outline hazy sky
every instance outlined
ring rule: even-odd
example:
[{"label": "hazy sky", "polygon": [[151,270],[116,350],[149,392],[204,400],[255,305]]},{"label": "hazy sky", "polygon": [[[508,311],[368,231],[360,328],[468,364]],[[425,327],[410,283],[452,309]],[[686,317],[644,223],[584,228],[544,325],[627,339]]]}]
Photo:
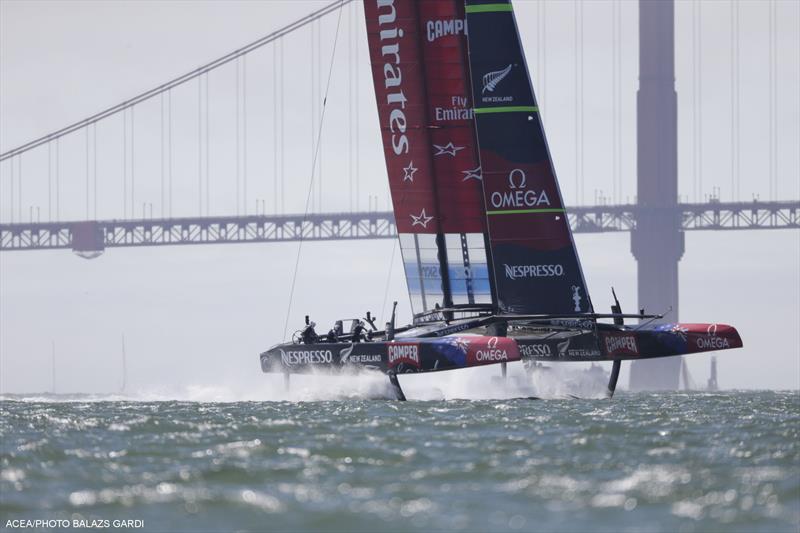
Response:
[{"label": "hazy sky", "polygon": [[[121,335],[126,337],[131,388],[174,390],[191,385],[215,385],[252,390],[277,384],[260,374],[258,352],[281,340],[297,243],[114,249],[89,262],[66,251],[18,252],[0,254],[0,392],[49,390],[51,344],[55,342],[59,392],[110,392],[119,389]],[[0,152],[138,94],[260,37],[326,3],[302,2],[22,2],[0,1]],[[730,2],[678,2],[676,10],[676,83],[679,94],[679,166],[681,195],[691,202],[719,190],[724,201],[737,197],[730,117],[739,116],[739,199],[800,199],[800,4],[779,0],[772,34],[766,2],[740,2],[739,107],[731,99]],[[337,18],[332,13],[314,30],[304,29],[283,43],[284,70],[272,61],[282,50],[267,46],[239,65],[239,80],[247,101],[247,159],[243,154],[244,114],[239,115],[240,142],[236,148],[236,63],[212,73],[199,90],[209,104],[208,130],[210,190],[198,197],[198,160],[203,171],[205,152],[198,153],[198,83],[173,90],[174,215],[192,215],[207,195],[212,214],[234,214],[238,203],[252,213],[261,198],[272,211],[274,183],[274,79],[284,94],[284,191],[286,212],[302,211],[309,180],[319,89],[328,74]],[[635,196],[635,100],[637,61],[637,8],[634,2],[608,2],[585,2],[583,13],[583,100],[577,99],[574,2],[515,2],[528,60],[540,98],[551,148],[567,205],[594,203],[596,194],[622,201]],[[686,322],[721,322],[738,326],[746,348],[719,354],[719,382],[725,388],[799,388],[800,380],[800,231],[688,232],[681,268],[680,319]],[[343,12],[322,136],[322,211],[349,210],[354,197],[349,185],[357,157],[362,210],[374,195],[381,210],[386,208],[387,188],[367,55],[360,3]],[[390,263],[394,241],[304,243],[290,323],[299,327],[306,312],[325,328],[340,316],[356,316],[369,309],[380,316],[388,277],[389,300],[399,300],[402,321],[411,318],[398,251]],[[612,284],[628,311],[636,308],[635,269],[628,234],[576,235],[577,244],[596,308],[608,309]],[[129,153],[123,153],[122,116],[99,124],[90,155],[97,154],[98,218],[123,218],[123,173],[131,173]],[[161,214],[160,99],[136,108],[135,217],[146,203]],[[11,197],[11,166],[0,164],[0,221],[28,219],[32,205],[43,221],[55,210],[48,203],[47,147],[23,159],[22,196]],[[61,142],[61,220],[83,219],[86,208],[85,137],[82,131]],[[695,382],[704,383],[708,375],[709,355],[688,358]],[[583,150],[576,150],[576,101],[583,108]],[[770,35],[776,66],[774,92],[770,93]],[[94,215],[94,174],[90,172],[90,213]],[[774,142],[770,151],[770,109],[774,107]],[[584,179],[575,178],[582,157]],[[619,147],[614,142],[615,122],[619,128]],[[237,152],[240,189],[236,195]],[[242,193],[246,168],[248,195]]]}]

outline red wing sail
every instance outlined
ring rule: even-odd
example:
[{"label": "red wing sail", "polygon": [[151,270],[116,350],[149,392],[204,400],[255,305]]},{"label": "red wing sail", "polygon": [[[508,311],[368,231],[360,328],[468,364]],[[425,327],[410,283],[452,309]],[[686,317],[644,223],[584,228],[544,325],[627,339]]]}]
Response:
[{"label": "red wing sail", "polygon": [[365,0],[365,9],[371,62],[391,194],[412,306],[417,313],[442,305],[492,303],[485,239],[485,219],[472,108],[469,70],[466,52],[466,25],[463,2],[454,0],[412,2],[408,0]]},{"label": "red wing sail", "polygon": [[507,312],[530,314],[562,314],[591,312],[592,308],[551,160],[510,1],[468,0],[466,6],[470,65],[478,142],[495,286],[500,309]]}]

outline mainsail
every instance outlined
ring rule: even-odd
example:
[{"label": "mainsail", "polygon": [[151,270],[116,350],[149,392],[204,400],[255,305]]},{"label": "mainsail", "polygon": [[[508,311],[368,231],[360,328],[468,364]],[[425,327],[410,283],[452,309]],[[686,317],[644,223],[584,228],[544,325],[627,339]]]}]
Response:
[{"label": "mainsail", "polygon": [[432,0],[416,2],[405,0],[365,0],[365,7],[371,62],[394,211],[413,310],[417,313],[440,307],[493,303],[487,263],[485,215],[474,125],[466,39],[467,30],[463,0]]},{"label": "mainsail", "polygon": [[510,3],[454,0],[364,0],[372,70],[394,211],[413,310],[418,313],[440,307],[449,308],[461,305],[490,304],[495,311],[529,314],[575,314],[592,310],[553,169],[521,47]]},{"label": "mainsail", "polygon": [[511,1],[466,0],[466,9],[472,90],[489,239],[498,307],[501,311],[526,314],[566,314],[592,312],[592,308],[551,159],[519,36]]}]

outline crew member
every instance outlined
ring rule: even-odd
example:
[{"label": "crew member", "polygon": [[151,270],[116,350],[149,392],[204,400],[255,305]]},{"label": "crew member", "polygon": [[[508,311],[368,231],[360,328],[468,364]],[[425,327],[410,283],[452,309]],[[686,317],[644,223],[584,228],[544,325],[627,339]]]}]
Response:
[{"label": "crew member", "polygon": [[339,342],[339,339],[335,329],[331,328],[327,334],[326,341],[329,343],[334,343]]},{"label": "crew member", "polygon": [[362,342],[365,337],[364,333],[365,329],[363,321],[357,320],[354,325],[352,332],[352,343]]},{"label": "crew member", "polygon": [[316,323],[312,321],[303,329],[301,336],[303,344],[313,344],[317,342],[319,338],[315,330]]}]

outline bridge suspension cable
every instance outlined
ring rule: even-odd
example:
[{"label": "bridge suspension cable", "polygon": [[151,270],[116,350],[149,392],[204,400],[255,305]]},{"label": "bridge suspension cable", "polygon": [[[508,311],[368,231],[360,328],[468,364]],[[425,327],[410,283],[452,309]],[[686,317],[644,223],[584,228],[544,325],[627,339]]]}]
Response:
[{"label": "bridge suspension cable", "polygon": [[353,1],[354,0],[336,0],[330,4],[299,19],[253,42],[154,88],[109,108],[54,132],[48,134],[0,154],[0,161],[6,160],[104,119],[188,82],[210,71],[218,68],[240,57],[282,37],[320,18]]}]

